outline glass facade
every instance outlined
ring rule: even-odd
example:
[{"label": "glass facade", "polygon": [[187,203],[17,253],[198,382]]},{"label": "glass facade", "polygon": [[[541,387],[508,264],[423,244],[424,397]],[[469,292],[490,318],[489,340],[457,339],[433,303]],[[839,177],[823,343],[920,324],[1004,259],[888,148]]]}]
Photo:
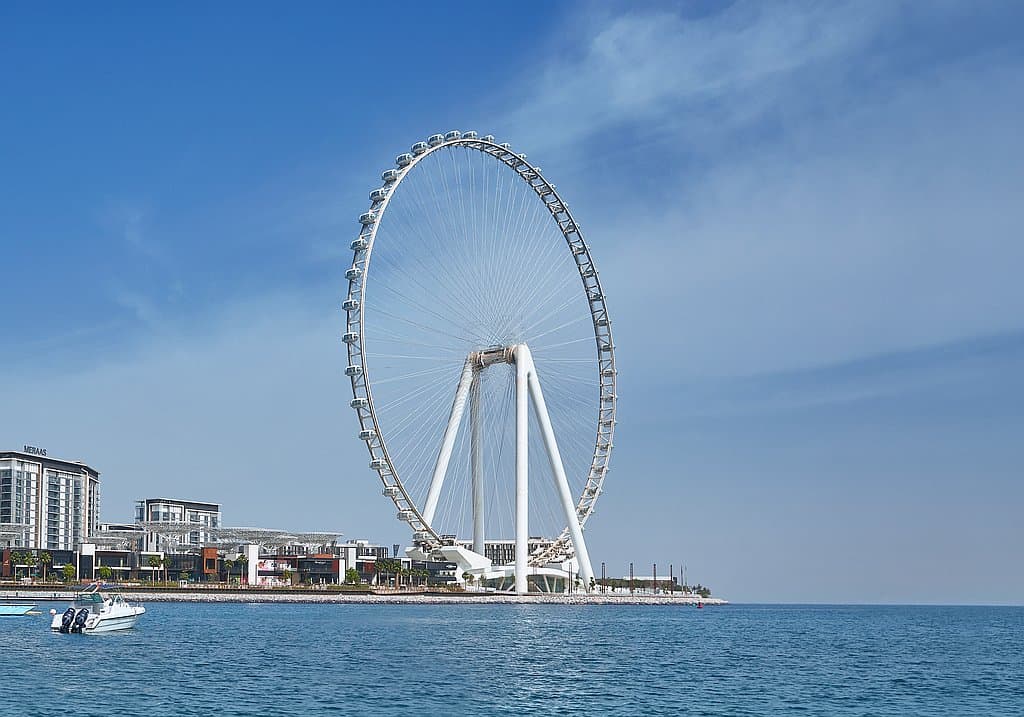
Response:
[{"label": "glass facade", "polygon": [[37,513],[36,508],[39,486],[39,464],[12,459],[0,459],[0,530],[11,547],[36,547],[34,538],[37,526]]},{"label": "glass facade", "polygon": [[99,518],[99,475],[84,465],[55,459],[22,457],[16,451],[0,455],[0,545],[51,550],[74,550],[96,530]]}]

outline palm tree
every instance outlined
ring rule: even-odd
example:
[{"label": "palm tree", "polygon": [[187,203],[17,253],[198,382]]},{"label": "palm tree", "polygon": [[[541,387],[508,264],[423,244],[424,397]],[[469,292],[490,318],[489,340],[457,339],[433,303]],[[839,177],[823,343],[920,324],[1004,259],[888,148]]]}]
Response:
[{"label": "palm tree", "polygon": [[40,554],[39,559],[43,567],[43,577],[44,583],[46,580],[48,567],[52,565],[53,559],[52,554],[47,551],[45,551]]},{"label": "palm tree", "polygon": [[18,565],[22,564],[23,554],[19,551],[12,551],[10,554],[10,561],[12,569],[12,576],[15,581],[17,580],[17,569]]},{"label": "palm tree", "polygon": [[234,561],[229,559],[224,559],[223,563],[225,570],[226,579],[230,584],[231,576],[231,571],[234,565]]},{"label": "palm tree", "polygon": [[147,565],[155,572],[151,572],[151,581],[155,582],[156,569],[162,565],[162,561],[160,556],[154,555],[150,555],[147,560]]},{"label": "palm tree", "polygon": [[240,567],[240,582],[243,584],[247,584],[247,571],[248,557],[243,553],[236,558],[236,562]]},{"label": "palm tree", "polygon": [[164,556],[161,561],[161,564],[163,568],[164,576],[164,582],[168,582],[168,573],[167,569],[171,563],[169,556]]},{"label": "palm tree", "polygon": [[34,569],[38,562],[38,558],[33,552],[28,552],[24,554],[24,562],[28,567],[28,571],[30,577]]}]

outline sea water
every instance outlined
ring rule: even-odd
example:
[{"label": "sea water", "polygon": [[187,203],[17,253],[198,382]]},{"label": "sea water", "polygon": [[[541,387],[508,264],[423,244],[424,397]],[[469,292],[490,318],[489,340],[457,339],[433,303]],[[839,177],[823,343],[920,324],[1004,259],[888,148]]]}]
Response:
[{"label": "sea water", "polygon": [[701,609],[679,606],[185,604],[151,603],[136,630],[99,636],[50,634],[48,604],[40,603],[45,615],[0,620],[0,716],[98,715],[124,717],[132,715],[720,715],[1024,715],[1024,607],[725,606]]}]

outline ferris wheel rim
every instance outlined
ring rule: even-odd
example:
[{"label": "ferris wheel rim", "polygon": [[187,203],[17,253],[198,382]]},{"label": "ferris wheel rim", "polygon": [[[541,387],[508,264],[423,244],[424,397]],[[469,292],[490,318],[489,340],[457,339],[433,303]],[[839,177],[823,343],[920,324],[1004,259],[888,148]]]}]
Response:
[{"label": "ferris wheel rim", "polygon": [[[349,284],[343,307],[346,328],[342,338],[346,345],[348,362],[346,373],[350,378],[352,393],[350,405],[356,412],[360,427],[359,438],[366,444],[370,457],[370,467],[382,481],[384,494],[390,497],[398,510],[398,517],[413,529],[414,544],[432,550],[448,542],[424,519],[419,506],[409,493],[393,462],[377,416],[363,335],[365,324],[365,294],[378,228],[399,185],[420,162],[440,150],[453,147],[464,147],[481,152],[506,165],[521,178],[545,206],[563,237],[577,267],[591,316],[596,347],[599,390],[597,432],[586,482],[575,504],[576,515],[582,527],[593,512],[609,469],[615,425],[617,372],[611,322],[604,292],[589,246],[569,208],[555,188],[523,154],[516,154],[508,144],[499,144],[489,135],[480,138],[475,134],[452,131],[444,135],[432,135],[428,141],[415,143],[412,152],[400,154],[396,159],[397,169],[385,171],[382,175],[383,186],[371,192],[370,210],[360,216],[361,229],[356,240],[352,242],[353,260],[346,274]],[[561,556],[570,557],[569,531],[567,526],[546,548],[531,556],[530,564],[542,564]]]}]

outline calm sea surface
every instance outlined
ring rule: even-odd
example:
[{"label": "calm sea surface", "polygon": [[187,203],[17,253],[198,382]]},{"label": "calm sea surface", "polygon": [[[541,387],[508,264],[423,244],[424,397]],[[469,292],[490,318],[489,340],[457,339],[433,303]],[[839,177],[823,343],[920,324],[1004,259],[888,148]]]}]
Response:
[{"label": "calm sea surface", "polygon": [[1024,715],[1024,608],[929,607],[729,606],[703,609],[667,606],[523,606],[193,605],[152,603],[135,631],[103,636],[53,635],[48,629],[49,616],[0,619],[0,715],[101,715],[111,717],[134,715],[772,715]]}]

